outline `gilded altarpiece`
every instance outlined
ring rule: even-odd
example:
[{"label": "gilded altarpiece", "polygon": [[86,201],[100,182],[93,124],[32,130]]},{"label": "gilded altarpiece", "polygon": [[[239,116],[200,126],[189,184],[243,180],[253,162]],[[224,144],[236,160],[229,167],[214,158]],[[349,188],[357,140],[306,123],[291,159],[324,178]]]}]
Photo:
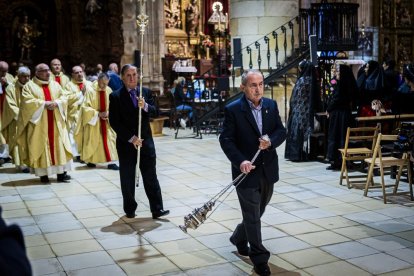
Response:
[{"label": "gilded altarpiece", "polygon": [[414,32],[413,23],[414,1],[410,0],[380,0],[380,16],[379,20],[380,28],[380,57],[382,60],[393,59],[397,61],[397,66],[401,66],[414,60],[413,54],[414,52]]}]

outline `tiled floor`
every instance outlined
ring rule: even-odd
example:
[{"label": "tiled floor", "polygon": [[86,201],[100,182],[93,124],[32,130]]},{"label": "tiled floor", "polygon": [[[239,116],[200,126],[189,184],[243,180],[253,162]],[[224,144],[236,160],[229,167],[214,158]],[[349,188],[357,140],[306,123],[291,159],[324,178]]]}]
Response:
[{"label": "tiled floor", "polygon": [[[10,164],[5,164],[0,170],[0,202],[7,223],[16,223],[23,229],[27,250],[35,275],[247,275],[254,275],[250,261],[237,255],[229,240],[232,231],[241,218],[236,192],[229,193],[223,203],[213,212],[209,212],[210,218],[196,230],[189,229],[187,235],[176,226],[183,224],[183,217],[207,201],[230,182],[230,165],[222,151],[215,135],[206,135],[201,139],[174,139],[171,130],[163,129],[167,135],[156,139],[158,176],[162,187],[165,208],[172,212],[164,220],[152,220],[147,201],[142,185],[137,190],[138,209],[136,219],[126,219],[123,214],[118,172],[101,168],[91,169],[75,163],[71,183],[58,183],[54,180],[50,185],[43,185],[34,176],[17,173]],[[276,184],[274,195],[262,219],[262,228],[264,243],[271,253],[270,265],[273,275],[414,275],[414,204],[405,196],[390,197],[391,203],[384,205],[378,192],[371,192],[366,199],[360,189],[349,189],[338,185],[339,172],[325,171],[326,165],[318,162],[293,163],[283,160],[283,146],[279,148],[281,180]]]}]

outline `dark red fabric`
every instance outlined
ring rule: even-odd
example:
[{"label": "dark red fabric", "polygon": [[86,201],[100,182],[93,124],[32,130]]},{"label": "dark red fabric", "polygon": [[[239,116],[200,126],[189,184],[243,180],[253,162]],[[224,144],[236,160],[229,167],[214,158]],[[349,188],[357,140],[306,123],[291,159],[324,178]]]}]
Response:
[{"label": "dark red fabric", "polygon": [[[54,111],[52,110],[47,110],[48,124],[48,134],[50,153],[52,161],[52,165],[55,165],[55,154],[54,148],[55,150],[54,143]],[[50,92],[48,85],[42,85],[43,90],[45,99],[45,101],[52,101],[51,95]]]},{"label": "dark red fabric", "polygon": [[5,98],[5,94],[6,94],[5,88],[2,89],[4,89],[2,94],[0,94],[0,115],[2,115],[3,111],[3,106]]},{"label": "dark red fabric", "polygon": [[83,83],[79,83],[78,85],[80,90],[82,90],[84,86],[84,84]]},{"label": "dark red fabric", "polygon": [[[214,29],[214,25],[209,24],[208,21],[212,14],[213,14],[213,10],[212,6],[214,2],[216,2],[219,0],[205,0],[204,9],[204,16],[205,14],[204,23],[204,33],[207,35],[212,35]],[[223,14],[229,14],[229,0],[222,0],[218,2],[221,2],[223,6]]]},{"label": "dark red fabric", "polygon": [[[101,118],[100,117],[101,130],[103,142],[105,153],[106,158],[107,162],[111,161],[111,159],[108,145],[107,140],[107,131],[106,120],[104,120]],[[104,91],[99,91],[100,99],[100,112],[105,112],[106,110],[106,92]]]},{"label": "dark red fabric", "polygon": [[61,77],[59,76],[55,76],[55,81],[59,83],[60,85],[61,83]]}]

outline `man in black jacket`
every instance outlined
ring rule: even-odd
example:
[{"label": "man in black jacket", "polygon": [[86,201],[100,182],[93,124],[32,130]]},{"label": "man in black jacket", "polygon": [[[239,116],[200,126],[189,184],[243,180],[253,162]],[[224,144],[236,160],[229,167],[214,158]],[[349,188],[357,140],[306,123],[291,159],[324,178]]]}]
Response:
[{"label": "man in black jacket", "polygon": [[[109,120],[111,126],[117,134],[116,145],[119,159],[121,187],[123,198],[123,207],[127,218],[134,218],[137,205],[135,198],[135,179],[137,156],[137,148],[142,147],[140,151],[140,169],[146,194],[148,198],[153,220],[170,213],[168,210],[164,210],[160,186],[156,174],[156,156],[155,147],[149,123],[150,113],[156,113],[156,109],[150,89],[142,88],[142,97],[138,99],[139,87],[137,86],[139,75],[137,68],[130,64],[122,66],[121,74],[123,85],[120,89],[110,94],[109,115]],[[142,108],[141,129],[141,137],[138,137],[138,108]]]},{"label": "man in black jacket", "polygon": [[[279,180],[277,147],[282,144],[286,137],[286,130],[282,124],[276,102],[270,99],[263,97],[264,89],[263,76],[259,70],[248,70],[242,74],[242,83],[240,87],[244,94],[242,98],[227,105],[225,109],[225,117],[223,125],[223,131],[220,137],[220,144],[225,154],[231,162],[233,179],[242,173],[247,174],[246,178],[236,188],[242,212],[243,221],[238,225],[229,241],[236,246],[239,254],[249,256],[254,266],[255,272],[260,275],[270,275],[270,269],[268,265],[270,253],[262,244],[260,219],[272,196],[274,183]],[[261,152],[254,163],[250,161],[259,148]],[[263,139],[262,135],[268,135],[270,139]]]}]

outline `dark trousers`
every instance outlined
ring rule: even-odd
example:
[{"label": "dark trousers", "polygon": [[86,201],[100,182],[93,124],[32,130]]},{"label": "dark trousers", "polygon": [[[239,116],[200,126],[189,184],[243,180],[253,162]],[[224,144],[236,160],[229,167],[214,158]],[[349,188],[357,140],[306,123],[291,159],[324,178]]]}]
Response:
[{"label": "dark trousers", "polygon": [[[163,205],[160,185],[159,184],[156,173],[156,157],[145,155],[141,151],[140,169],[145,192],[148,198],[151,212],[153,213],[163,209]],[[137,203],[135,199],[135,174],[137,158],[131,155],[129,158],[119,158],[121,189],[123,197],[123,206],[125,213],[130,214],[134,213],[137,208]]]},{"label": "dark trousers", "polygon": [[260,219],[264,212],[267,205],[272,197],[274,183],[268,183],[266,179],[263,176],[260,180],[260,188],[237,188],[237,192],[241,208],[243,220],[236,228],[233,233],[232,238],[236,244],[245,244],[249,243],[250,247],[250,251],[249,256],[254,265],[262,263],[267,263],[270,257],[270,252],[262,245],[261,227],[261,223]]}]

